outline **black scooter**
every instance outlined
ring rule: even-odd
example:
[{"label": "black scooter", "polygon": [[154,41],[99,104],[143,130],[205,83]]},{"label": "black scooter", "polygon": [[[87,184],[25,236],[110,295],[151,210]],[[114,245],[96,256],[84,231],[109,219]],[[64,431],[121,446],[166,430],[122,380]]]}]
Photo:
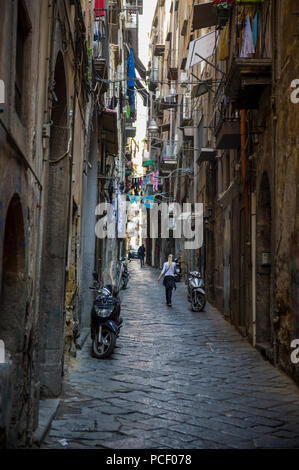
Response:
[{"label": "black scooter", "polygon": [[112,353],[116,344],[116,340],[119,335],[120,329],[122,325],[122,319],[120,316],[120,302],[118,289],[114,286],[110,285],[100,286],[97,272],[94,272],[93,275],[95,287],[89,287],[96,292],[96,296],[91,313],[91,327],[92,349],[92,355],[97,358],[101,359],[109,357]]},{"label": "black scooter", "polygon": [[176,263],[175,276],[175,282],[180,282],[182,277],[181,268],[181,263],[180,258],[175,258],[174,261]]},{"label": "black scooter", "polygon": [[199,271],[193,271],[188,273],[188,301],[191,302],[191,307],[193,311],[201,311],[204,309],[206,302],[206,293],[204,289],[204,282]]}]

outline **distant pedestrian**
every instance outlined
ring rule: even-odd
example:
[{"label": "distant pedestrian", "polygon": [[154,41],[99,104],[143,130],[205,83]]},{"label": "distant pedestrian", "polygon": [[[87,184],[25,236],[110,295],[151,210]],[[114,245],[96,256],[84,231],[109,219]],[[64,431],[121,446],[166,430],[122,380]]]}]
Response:
[{"label": "distant pedestrian", "polygon": [[145,249],[144,245],[141,245],[138,250],[138,254],[140,261],[140,267],[142,268],[144,265]]},{"label": "distant pedestrian", "polygon": [[163,284],[165,287],[166,300],[166,304],[170,307],[172,306],[171,300],[172,296],[172,291],[174,287],[176,289],[175,279],[175,275],[176,263],[172,261],[174,256],[170,254],[168,257],[168,261],[164,263],[163,268],[158,278],[158,283],[163,275],[164,275],[164,279]]}]

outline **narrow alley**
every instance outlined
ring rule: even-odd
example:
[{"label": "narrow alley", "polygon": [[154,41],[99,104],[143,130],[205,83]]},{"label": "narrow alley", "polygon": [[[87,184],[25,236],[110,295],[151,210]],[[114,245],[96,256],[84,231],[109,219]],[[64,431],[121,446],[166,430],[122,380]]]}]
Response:
[{"label": "narrow alley", "polygon": [[65,378],[60,407],[42,447],[46,449],[139,449],[170,448],[174,449],[277,448],[299,448],[299,389],[292,380],[269,363],[213,308],[207,304],[204,312],[196,313],[191,311],[186,296],[186,285],[182,282],[177,284],[177,289],[173,296],[173,308],[168,308],[165,304],[163,284],[157,282],[158,270],[146,267],[141,270],[138,261],[134,260],[128,265],[132,274],[128,289],[123,292],[122,311],[124,322],[118,342],[118,346],[111,357],[105,360],[98,360],[90,356],[91,342],[88,338],[77,359],[77,364]]}]

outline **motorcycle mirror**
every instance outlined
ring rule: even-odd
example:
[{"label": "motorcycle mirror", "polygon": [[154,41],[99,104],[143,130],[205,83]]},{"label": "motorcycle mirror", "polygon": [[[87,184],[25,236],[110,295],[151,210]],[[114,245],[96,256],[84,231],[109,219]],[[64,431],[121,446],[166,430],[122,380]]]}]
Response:
[{"label": "motorcycle mirror", "polygon": [[98,274],[95,270],[92,275],[94,280],[98,281]]}]

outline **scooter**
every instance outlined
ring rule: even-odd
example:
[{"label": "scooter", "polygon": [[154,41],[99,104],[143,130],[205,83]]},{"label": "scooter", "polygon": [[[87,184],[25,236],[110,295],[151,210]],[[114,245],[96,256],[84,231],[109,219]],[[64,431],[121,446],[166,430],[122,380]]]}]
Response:
[{"label": "scooter", "polygon": [[206,302],[206,294],[204,288],[204,282],[199,271],[193,271],[188,273],[188,301],[191,302],[191,307],[193,311],[201,311],[204,309]]},{"label": "scooter", "polygon": [[91,313],[91,327],[92,349],[92,355],[99,359],[103,359],[109,357],[112,353],[116,344],[116,340],[119,335],[120,329],[122,325],[122,319],[120,316],[120,307],[119,290],[116,285],[107,285],[101,286],[99,282],[98,273],[94,271],[93,275],[95,287],[89,287],[96,292],[96,296]]},{"label": "scooter", "polygon": [[175,258],[174,261],[176,263],[175,276],[175,282],[180,282],[182,277],[181,268],[181,263],[180,258]]}]

